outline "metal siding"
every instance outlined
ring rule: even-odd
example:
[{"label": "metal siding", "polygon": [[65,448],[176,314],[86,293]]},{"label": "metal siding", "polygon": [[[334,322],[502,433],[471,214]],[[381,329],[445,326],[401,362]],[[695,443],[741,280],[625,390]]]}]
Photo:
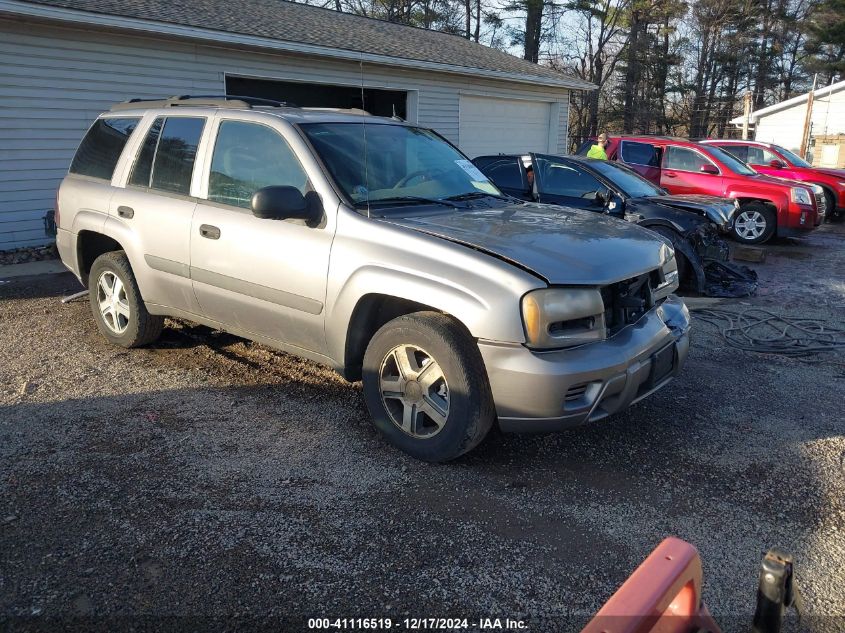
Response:
[{"label": "metal siding", "polygon": [[459,105],[461,92],[504,97],[536,98],[560,102],[559,151],[566,151],[567,119],[569,94],[567,90],[409,69],[348,62],[302,55],[272,53],[186,43],[162,38],[149,38],[0,19],[0,212],[0,249],[48,242],[39,218],[53,206],[56,189],[84,132],[97,115],[114,103],[133,97],[150,98],[180,94],[223,94],[225,74],[309,82],[380,87],[417,91],[418,123],[434,128],[455,144],[459,142]]}]

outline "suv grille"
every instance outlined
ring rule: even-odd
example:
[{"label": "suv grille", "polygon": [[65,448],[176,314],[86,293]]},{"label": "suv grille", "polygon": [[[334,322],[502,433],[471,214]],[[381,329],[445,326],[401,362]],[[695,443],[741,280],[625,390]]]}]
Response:
[{"label": "suv grille", "polygon": [[605,310],[604,314],[608,338],[626,326],[635,323],[654,306],[652,290],[660,284],[660,272],[655,270],[648,273],[606,286],[601,289]]},{"label": "suv grille", "polygon": [[820,215],[824,215],[826,213],[827,209],[826,210],[827,202],[824,193],[814,193],[814,194],[816,200],[817,210]]}]

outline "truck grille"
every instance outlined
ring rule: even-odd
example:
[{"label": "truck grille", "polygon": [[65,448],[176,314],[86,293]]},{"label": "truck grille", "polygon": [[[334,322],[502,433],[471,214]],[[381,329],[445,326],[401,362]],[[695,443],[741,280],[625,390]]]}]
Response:
[{"label": "truck grille", "polygon": [[824,193],[814,193],[815,198],[816,200],[817,210],[820,215],[826,214],[827,208],[826,210],[827,202]]},{"label": "truck grille", "polygon": [[601,289],[605,310],[604,314],[608,338],[626,326],[635,323],[651,309],[654,305],[652,290],[660,284],[660,274],[657,269],[648,273],[606,286]]}]

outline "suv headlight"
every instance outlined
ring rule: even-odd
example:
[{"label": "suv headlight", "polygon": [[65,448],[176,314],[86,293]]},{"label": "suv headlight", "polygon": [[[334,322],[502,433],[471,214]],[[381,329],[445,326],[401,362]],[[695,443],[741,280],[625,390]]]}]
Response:
[{"label": "suv headlight", "polygon": [[791,190],[791,197],[792,201],[799,204],[809,205],[813,204],[809,193],[806,188],[800,187],[792,187]]},{"label": "suv headlight", "polygon": [[664,298],[679,288],[679,279],[677,263],[674,248],[665,242],[661,246],[660,260],[661,264],[661,275],[662,279],[658,286],[654,289],[652,295],[654,301]]},{"label": "suv headlight", "polygon": [[527,343],[530,348],[547,349],[569,347],[602,340],[607,336],[604,315],[604,305],[599,288],[549,288],[532,291],[522,297],[521,308]]}]

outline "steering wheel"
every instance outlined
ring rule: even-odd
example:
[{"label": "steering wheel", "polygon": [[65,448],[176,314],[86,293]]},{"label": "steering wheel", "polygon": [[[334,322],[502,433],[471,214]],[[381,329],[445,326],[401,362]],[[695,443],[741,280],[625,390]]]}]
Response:
[{"label": "steering wheel", "polygon": [[399,189],[404,187],[411,181],[418,178],[422,178],[424,182],[429,180],[433,180],[435,176],[443,171],[442,169],[433,169],[431,170],[418,170],[411,173],[402,178],[392,187],[395,189]]}]

